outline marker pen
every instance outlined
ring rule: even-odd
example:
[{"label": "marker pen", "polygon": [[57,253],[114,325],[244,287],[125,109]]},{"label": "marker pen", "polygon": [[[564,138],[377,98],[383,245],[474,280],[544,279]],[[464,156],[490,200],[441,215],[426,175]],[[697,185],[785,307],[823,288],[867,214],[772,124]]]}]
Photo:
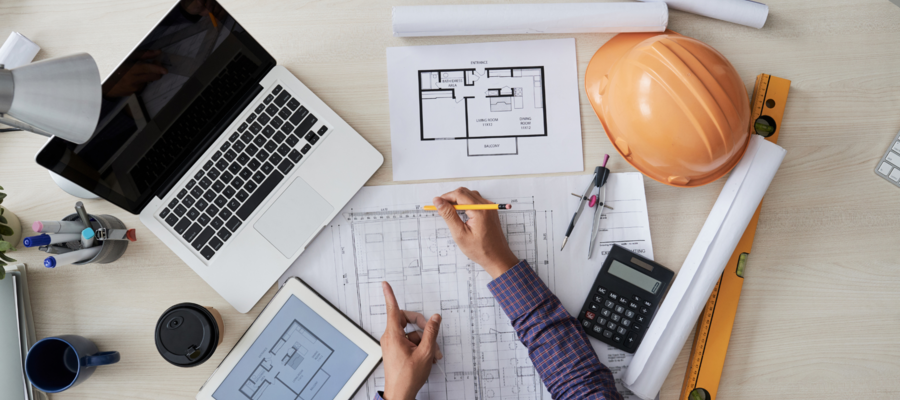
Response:
[{"label": "marker pen", "polygon": [[97,255],[101,250],[101,246],[97,246],[95,247],[89,248],[48,257],[44,260],[44,266],[48,268],[54,268],[61,265],[66,265],[91,259]]},{"label": "marker pen", "polygon": [[52,234],[54,235],[42,234],[37,236],[27,237],[22,240],[25,247],[35,247],[53,244],[64,243],[74,241],[81,241],[81,234],[75,233],[65,233],[63,234]]},{"label": "marker pen", "polygon": [[35,221],[32,226],[32,228],[35,232],[42,233],[80,233],[84,228],[82,223],[75,221]]},{"label": "marker pen", "polygon": [[84,228],[81,234],[81,238],[82,248],[88,248],[93,247],[95,240],[94,238],[95,236],[94,230],[91,228]]}]

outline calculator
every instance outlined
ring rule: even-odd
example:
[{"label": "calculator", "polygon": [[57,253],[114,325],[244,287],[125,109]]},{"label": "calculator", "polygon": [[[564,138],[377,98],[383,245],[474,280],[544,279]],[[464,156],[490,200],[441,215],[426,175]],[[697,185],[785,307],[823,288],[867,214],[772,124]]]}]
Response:
[{"label": "calculator", "polygon": [[638,347],[655,313],[669,288],[674,276],[674,272],[655,262],[632,252],[624,247],[614,244],[595,280],[578,318],[583,328],[587,334],[605,343],[633,354]]}]

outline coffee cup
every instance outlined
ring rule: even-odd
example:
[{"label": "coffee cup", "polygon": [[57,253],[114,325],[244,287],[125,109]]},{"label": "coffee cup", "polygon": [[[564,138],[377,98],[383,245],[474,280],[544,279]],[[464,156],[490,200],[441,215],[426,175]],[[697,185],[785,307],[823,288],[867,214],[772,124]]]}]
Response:
[{"label": "coffee cup", "polygon": [[171,364],[181,367],[193,367],[201,364],[208,360],[222,342],[224,335],[224,322],[219,312],[215,308],[202,306],[192,303],[182,303],[171,307],[165,311],[158,321],[155,332],[156,346],[161,356]]},{"label": "coffee cup", "polygon": [[93,373],[97,366],[113,364],[120,360],[120,355],[117,351],[99,352],[98,347],[90,340],[77,335],[62,335],[55,337],[49,337],[36,342],[31,348],[26,356],[25,365],[26,376],[34,387],[46,393],[59,393],[77,385],[88,379]]}]

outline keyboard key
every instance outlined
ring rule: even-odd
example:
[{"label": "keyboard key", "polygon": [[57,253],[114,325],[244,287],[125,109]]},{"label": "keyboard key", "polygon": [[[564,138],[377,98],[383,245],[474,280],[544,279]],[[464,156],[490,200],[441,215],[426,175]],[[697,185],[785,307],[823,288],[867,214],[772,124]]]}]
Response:
[{"label": "keyboard key", "polygon": [[291,97],[290,94],[285,91],[284,91],[274,100],[275,104],[279,107],[284,106],[288,101]]},{"label": "keyboard key", "polygon": [[292,98],[288,101],[287,106],[287,108],[291,110],[295,110],[301,104],[296,99]]},{"label": "keyboard key", "polygon": [[628,303],[628,299],[623,296],[620,296],[618,302],[624,305]]},{"label": "keyboard key", "polygon": [[252,169],[250,170],[255,170],[259,168],[261,165],[260,161],[256,159],[251,159],[249,163],[248,164],[248,168]]},{"label": "keyboard key", "polygon": [[314,132],[310,131],[304,137],[310,144],[315,145],[316,143],[319,139],[317,135]]},{"label": "keyboard key", "polygon": [[317,117],[312,114],[310,114],[307,118],[303,120],[303,122],[298,125],[295,131],[298,135],[303,135],[313,127],[318,120]]},{"label": "keyboard key", "polygon": [[242,168],[241,164],[237,161],[236,161],[229,166],[228,171],[234,174],[239,174]]},{"label": "keyboard key", "polygon": [[220,250],[220,249],[223,244],[223,243],[220,239],[216,237],[212,237],[209,242],[209,247],[216,251]]},{"label": "keyboard key", "polygon": [[254,139],[254,135],[249,132],[246,132],[240,136],[241,140],[245,143],[249,143],[250,141]]},{"label": "keyboard key", "polygon": [[191,220],[195,220],[200,214],[200,212],[195,208],[191,208],[187,213],[187,217],[191,219]]},{"label": "keyboard key", "polygon": [[276,142],[276,143],[280,143],[284,142],[287,136],[284,133],[278,132],[273,136],[272,140]]},{"label": "keyboard key", "polygon": [[208,161],[204,164],[203,169],[205,171],[206,171],[213,167],[213,161]]},{"label": "keyboard key", "polygon": [[895,169],[890,173],[889,178],[896,182],[899,181],[900,181],[900,169]]},{"label": "keyboard key", "polygon": [[890,174],[892,172],[893,168],[891,165],[886,162],[882,162],[878,169],[878,172],[886,176]]},{"label": "keyboard key", "polygon": [[606,325],[608,329],[614,330],[619,326],[613,322],[610,322]]},{"label": "keyboard key", "polygon": [[191,179],[186,185],[186,189],[190,190],[191,189],[196,185],[196,180]]},{"label": "keyboard key", "polygon": [[635,322],[641,323],[645,323],[646,321],[646,317],[641,315],[637,315],[635,318]]},{"label": "keyboard key", "polygon": [[616,306],[615,308],[615,312],[619,313],[623,313],[625,309],[624,307],[620,306]]},{"label": "keyboard key", "polygon": [[638,308],[638,304],[635,302],[629,302],[628,305],[628,307],[632,309],[636,309]]},{"label": "keyboard key", "polygon": [[270,126],[266,126],[263,130],[263,132],[262,132],[265,137],[271,137],[275,132],[274,128],[273,128]]},{"label": "keyboard key", "polygon": [[204,175],[204,171],[200,170],[202,171],[198,171],[194,176],[195,181],[196,180],[200,180]]},{"label": "keyboard key", "polygon": [[242,190],[241,190],[236,194],[236,198],[240,201],[242,202],[246,200],[249,196],[249,195],[246,191]]},{"label": "keyboard key", "polygon": [[591,328],[592,327],[592,323],[588,320],[582,320],[581,322],[583,326],[586,330]]},{"label": "keyboard key", "polygon": [[173,214],[170,214],[165,220],[165,221],[169,226],[173,226],[173,228],[178,221],[178,217]]},{"label": "keyboard key", "polygon": [[160,218],[165,218],[170,212],[171,211],[167,208],[164,208],[160,214],[159,213]]},{"label": "keyboard key", "polygon": [[194,189],[191,190],[190,194],[196,198],[198,198],[202,196],[204,192],[202,188],[198,186],[195,186]]},{"label": "keyboard key", "polygon": [[641,307],[639,311],[642,313],[640,314],[644,314],[646,315],[649,311],[649,309],[645,307]]},{"label": "keyboard key", "polygon": [[256,190],[257,186],[257,184],[251,180],[251,181],[246,182],[244,186],[242,187],[249,193],[251,193]]},{"label": "keyboard key", "polygon": [[597,319],[597,324],[599,324],[601,326],[605,326],[608,322],[609,321],[605,318],[601,317]]},{"label": "keyboard key", "polygon": [[241,205],[239,201],[235,199],[233,199],[229,201],[227,205],[232,211],[237,211],[240,207]]},{"label": "keyboard key", "polygon": [[[225,142],[220,148],[220,152],[225,152],[230,148],[231,144],[229,142]],[[236,137],[237,133],[234,133],[235,137]]]},{"label": "keyboard key", "polygon": [[642,326],[637,324],[633,324],[631,328],[632,331],[637,332],[641,332],[642,330]]},{"label": "keyboard key", "polygon": [[258,113],[262,112],[265,108],[265,105],[261,103],[255,108],[254,112],[258,114]]},{"label": "keyboard key", "polygon": [[[235,141],[238,139],[239,135],[239,133],[237,132],[233,132],[229,137],[229,142],[225,144],[229,144],[230,146],[230,143]],[[247,124],[242,124],[242,128],[245,125]]]},{"label": "keyboard key", "polygon": [[[301,106],[289,119],[289,120],[294,126],[299,125],[302,120],[309,114],[308,110],[304,107]],[[305,132],[305,130],[302,131]]]},{"label": "keyboard key", "polygon": [[292,149],[288,156],[288,158],[294,162],[295,163],[299,162],[302,158],[302,154],[295,149]]},{"label": "keyboard key", "polygon": [[222,155],[222,153],[221,151],[217,151],[212,157],[211,159],[214,161],[218,161]]},{"label": "keyboard key", "polygon": [[182,201],[186,208],[187,207],[192,207],[195,202],[195,199],[189,196],[186,196]]},{"label": "keyboard key", "polygon": [[221,212],[219,213],[219,217],[222,218],[223,221],[230,219],[233,214],[232,211],[226,208],[223,208]]},{"label": "keyboard key", "polygon": [[628,318],[633,318],[635,314],[633,311],[629,310],[627,310],[624,315]]},{"label": "keyboard key", "polygon": [[173,211],[176,216],[181,217],[187,212],[187,210],[184,206],[180,205],[177,205],[174,209]]},{"label": "keyboard key", "polygon": [[278,185],[284,177],[284,175],[273,171],[273,172],[248,199],[240,209],[236,213],[239,218],[245,221],[261,203]]},{"label": "keyboard key", "polygon": [[276,115],[281,105],[270,104],[266,109],[266,113],[271,117],[277,116]]},{"label": "keyboard key", "polygon": [[198,223],[204,226],[209,224],[211,220],[210,216],[204,213],[199,216],[197,220]]},{"label": "keyboard key", "polygon": [[259,149],[257,146],[253,144],[249,144],[245,150],[244,153],[250,157],[254,156],[257,152]]},{"label": "keyboard key", "polygon": [[206,213],[213,217],[218,214],[219,210],[219,209],[216,205],[212,204],[210,204],[206,211]]},{"label": "keyboard key", "polygon": [[322,125],[317,132],[318,135],[321,136],[325,134],[327,132],[328,128],[329,127]]},{"label": "keyboard key", "polygon": [[262,183],[262,182],[266,177],[266,175],[261,172],[257,171],[252,177],[253,181],[254,181],[257,183]]},{"label": "keyboard key", "polygon": [[268,159],[270,153],[262,149],[255,155],[256,159],[262,162]]},{"label": "keyboard key", "polygon": [[311,145],[310,144],[306,144],[301,150],[302,153],[305,154],[311,149]]},{"label": "keyboard key", "polygon": [[601,310],[600,314],[605,317],[610,317],[611,315],[611,311],[608,309],[605,309]]},{"label": "keyboard key", "polygon": [[284,159],[281,164],[279,164],[278,168],[283,174],[287,175],[294,166],[296,164],[292,163],[289,159]]},{"label": "keyboard key", "polygon": [[195,205],[196,209],[201,212],[204,211],[209,204],[207,201],[201,198],[202,199],[198,199]]},{"label": "keyboard key", "polygon": [[250,158],[251,157],[246,154],[243,153],[238,156],[237,161],[239,163],[242,165],[245,165],[249,160]]},{"label": "keyboard key", "polygon": [[886,160],[895,166],[900,166],[900,154],[891,151],[886,155]]},{"label": "keyboard key", "polygon": [[226,162],[225,158],[221,159],[216,163],[216,167],[220,170],[226,170],[229,164],[227,160]]},{"label": "keyboard key", "polygon": [[[268,124],[271,118],[270,116],[264,113],[259,115],[257,119],[258,123],[265,125]],[[265,128],[270,128],[271,130],[270,126]]]},{"label": "keyboard key", "polygon": [[231,237],[231,232],[226,229],[228,228],[223,227],[221,228],[220,228],[217,234],[217,235],[221,240],[226,241]]},{"label": "keyboard key", "polygon": [[193,240],[192,245],[195,249],[200,250],[206,243],[211,238],[212,238],[215,232],[212,228],[207,227],[197,236],[195,240]]},{"label": "keyboard key", "polygon": [[[212,196],[214,200],[215,196],[215,193],[221,192],[225,187],[225,184],[221,181],[217,181],[212,185],[212,189],[204,194],[204,197]],[[213,200],[208,200],[211,201]]]},{"label": "keyboard key", "polygon": [[621,316],[617,314],[613,314],[610,318],[611,320],[615,322],[619,322],[621,318]]},{"label": "keyboard key", "polygon": [[233,176],[230,172],[226,171],[224,172],[223,172],[221,177],[220,178],[221,181],[227,185],[233,178]]},{"label": "keyboard key", "polygon": [[291,149],[287,146],[284,143],[277,148],[277,151],[280,155],[285,156],[289,153]]},{"label": "keyboard key", "polygon": [[625,335],[627,333],[627,329],[624,329],[626,328],[619,326],[621,327],[617,328],[616,332],[621,335]]},{"label": "keyboard key", "polygon": [[178,234],[182,234],[187,230],[191,223],[191,221],[187,218],[183,218],[175,225],[174,229]]},{"label": "keyboard key", "polygon": [[252,171],[247,168],[244,168],[244,169],[240,171],[239,175],[242,179],[246,180],[251,178],[252,174],[253,174]]},{"label": "keyboard key", "polygon": [[218,169],[212,168],[207,174],[208,177],[212,180],[216,180],[221,174]]},{"label": "keyboard key", "polygon": [[646,307],[652,307],[652,302],[645,300],[641,303]]},{"label": "keyboard key", "polygon": [[615,303],[613,301],[607,300],[604,302],[604,306],[611,309],[615,307]]},{"label": "keyboard key", "polygon": [[236,191],[233,187],[229,186],[224,189],[223,194],[226,198],[230,198],[234,196]]},{"label": "keyboard key", "polygon": [[286,120],[290,117],[292,113],[290,108],[286,107],[281,109],[278,113],[278,115],[281,119]]},{"label": "keyboard key", "polygon": [[252,114],[246,119],[246,123],[249,123],[247,124],[253,123],[256,118],[256,114]]},{"label": "keyboard key", "polygon": [[274,165],[280,165],[280,164],[283,159],[283,157],[276,152],[270,156],[269,161],[270,162]]},{"label": "keyboard key", "polygon": [[265,162],[261,167],[261,172],[262,170],[265,174],[269,174],[274,168],[275,167],[268,162]]},{"label": "keyboard key", "polygon": [[264,104],[269,104],[274,98],[274,96],[270,94],[264,100]]},{"label": "keyboard key", "polygon": [[609,330],[604,330],[603,335],[603,336],[607,338],[611,338],[613,336],[613,332]]},{"label": "keyboard key", "polygon": [[[169,208],[173,208],[177,206],[178,204],[178,200],[176,199],[172,199],[168,205]],[[187,193],[179,193],[178,197],[180,198],[184,196]]]},{"label": "keyboard key", "polygon": [[630,349],[635,347],[636,343],[636,342],[635,338],[633,334],[630,334],[626,336],[624,343],[625,347]]},{"label": "keyboard key", "polygon": [[229,162],[233,161],[237,156],[237,155],[234,151],[230,150],[224,154],[224,158]]},{"label": "keyboard key", "polygon": [[186,241],[191,242],[199,235],[203,228],[198,224],[194,222],[186,231],[182,236],[184,237]]},{"label": "keyboard key", "polygon": [[220,208],[225,206],[227,204],[227,200],[226,198],[222,196],[219,196],[215,199],[214,204],[219,207],[221,207]]},{"label": "keyboard key", "polygon": [[618,343],[621,343],[623,339],[623,335],[615,335],[613,338],[614,341]]},{"label": "keyboard key", "polygon": [[609,298],[613,300],[618,300],[619,296],[615,293],[610,292],[609,294]]},{"label": "keyboard key", "polygon": [[282,90],[283,89],[281,85],[278,85],[273,89],[272,94],[278,95]]},{"label": "keyboard key", "polygon": [[205,246],[200,252],[203,257],[207,260],[209,260],[214,256],[215,252],[215,251],[210,248],[209,246]]},{"label": "keyboard key", "polygon": [[625,327],[627,327],[631,326],[632,322],[631,320],[622,318],[624,319],[621,320],[621,325]]},{"label": "keyboard key", "polygon": [[585,317],[589,320],[593,320],[597,317],[596,316],[593,312],[588,311],[587,313],[586,311]]},{"label": "keyboard key", "polygon": [[291,147],[294,147],[299,141],[300,140],[298,136],[294,134],[289,135],[286,140],[287,144]]},{"label": "keyboard key", "polygon": [[249,129],[253,134],[257,134],[262,130],[262,126],[256,123],[255,123],[251,125]]},{"label": "keyboard key", "polygon": [[237,177],[231,182],[231,187],[233,187],[237,189],[241,188],[244,184],[244,182],[241,178]]},{"label": "keyboard key", "polygon": [[233,232],[235,232],[239,228],[242,223],[242,221],[236,216],[234,216],[225,224],[227,228]]},{"label": "keyboard key", "polygon": [[294,127],[289,123],[285,122],[281,127],[279,131],[284,134],[288,135],[292,132],[293,132]]},{"label": "keyboard key", "polygon": [[278,147],[278,143],[277,145],[274,141],[269,141],[264,145],[264,149],[270,153],[274,152]]},{"label": "keyboard key", "polygon": [[222,226],[223,226],[224,223],[220,218],[216,217],[217,218],[213,218],[210,224],[213,228],[218,229]]},{"label": "keyboard key", "polygon": [[264,147],[264,146],[267,141],[265,137],[261,136],[256,136],[253,140],[255,145],[259,147]]}]

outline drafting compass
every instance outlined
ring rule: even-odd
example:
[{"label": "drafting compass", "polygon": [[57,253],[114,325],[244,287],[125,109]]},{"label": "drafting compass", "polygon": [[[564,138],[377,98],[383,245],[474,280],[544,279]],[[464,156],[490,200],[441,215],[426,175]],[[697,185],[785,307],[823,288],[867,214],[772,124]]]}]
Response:
[{"label": "drafting compass", "polygon": [[[600,216],[602,213],[602,208],[612,208],[605,205],[605,182],[608,177],[609,171],[605,166],[608,162],[609,156],[605,155],[603,166],[596,167],[593,177],[582,195],[573,193],[573,195],[580,198],[579,206],[577,211],[574,215],[567,230],[561,248],[562,252],[572,232],[577,221],[583,212],[586,202],[591,207],[597,207],[595,210],[594,224],[592,228],[591,239],[591,244],[589,252],[589,258],[592,251],[595,235],[594,231],[598,229]],[[602,199],[595,195],[591,197],[591,193],[594,187],[602,188],[601,195]]]},{"label": "drafting compass", "polygon": [[599,236],[600,222],[603,211],[603,209],[608,206],[605,205],[607,190],[606,183],[610,172],[605,166],[610,156],[606,155],[604,161],[603,166],[596,167],[594,181],[591,183],[598,188],[598,197],[591,200],[592,206],[595,206],[595,212],[591,232],[589,248],[588,259],[592,257],[593,250],[598,236]]}]

